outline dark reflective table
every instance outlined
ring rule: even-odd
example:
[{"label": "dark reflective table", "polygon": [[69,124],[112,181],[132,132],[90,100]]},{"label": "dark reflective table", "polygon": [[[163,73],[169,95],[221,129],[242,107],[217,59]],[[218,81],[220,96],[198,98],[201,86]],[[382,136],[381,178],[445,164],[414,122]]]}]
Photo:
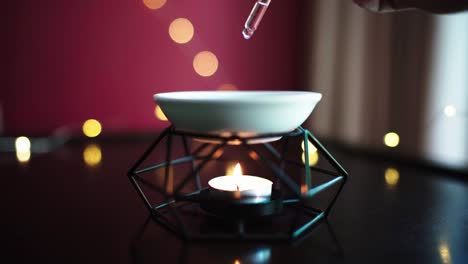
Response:
[{"label": "dark reflective table", "polygon": [[152,140],[133,140],[121,139],[79,142],[75,141],[48,153],[32,155],[29,161],[20,163],[14,154],[1,154],[2,190],[0,227],[2,236],[2,258],[10,263],[225,263],[360,263],[364,262],[387,263],[468,263],[468,186],[464,175],[448,175],[442,172],[387,160],[374,158],[355,152],[338,148],[329,148],[350,174],[350,178],[328,219],[304,238],[293,243],[247,242],[219,242],[189,243],[182,241],[148,218],[148,213],[126,176],[126,172]]}]

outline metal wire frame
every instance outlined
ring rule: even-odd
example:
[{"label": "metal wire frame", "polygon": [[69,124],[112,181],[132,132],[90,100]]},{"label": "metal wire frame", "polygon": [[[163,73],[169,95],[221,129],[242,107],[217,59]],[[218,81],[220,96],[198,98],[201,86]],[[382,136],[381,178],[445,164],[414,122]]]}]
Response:
[{"label": "metal wire frame", "polygon": [[[299,127],[290,133],[265,134],[248,137],[242,137],[235,135],[226,137],[182,131],[177,130],[173,125],[163,131],[130,169],[127,174],[133,186],[149,211],[153,220],[169,231],[185,240],[196,241],[201,240],[242,240],[292,241],[305,235],[320,223],[326,220],[348,178],[348,173],[309,130]],[[257,154],[262,162],[273,172],[277,179],[277,183],[282,182],[295,196],[282,201],[285,206],[294,206],[311,217],[306,223],[299,226],[292,226],[288,233],[258,234],[245,232],[244,223],[249,220],[240,216],[237,220],[237,232],[233,233],[206,234],[200,233],[190,233],[183,222],[180,211],[184,206],[206,202],[209,197],[199,195],[204,189],[200,182],[200,173],[208,162],[212,160],[215,153],[233,141],[238,142],[240,146]],[[336,171],[332,171],[310,166],[308,158],[304,159],[304,164],[286,158],[289,147],[289,138],[301,136],[305,142],[310,141],[317,149],[318,153],[323,156]],[[167,188],[170,166],[191,162],[191,170],[174,189],[170,194],[143,178],[141,174],[153,170],[164,168],[164,181]],[[338,188],[325,210],[320,210],[306,206],[306,202],[313,199],[318,194],[338,184]],[[286,163],[305,168],[305,180],[308,192],[301,192],[300,186],[288,175],[284,169]],[[166,145],[165,162],[138,169],[149,156],[166,137]],[[275,160],[271,159],[257,147],[248,143],[250,140],[282,136],[284,143],[281,153],[269,143],[260,143]],[[150,202],[140,186],[140,183],[148,188],[163,195],[166,201],[155,206]],[[182,140],[185,156],[177,159],[171,159],[172,152],[171,150],[174,136],[179,136]],[[198,138],[216,140],[218,144],[205,143],[190,153],[187,138]],[[312,183],[311,169],[332,177],[331,179],[313,188]],[[195,181],[196,191],[191,193],[180,193],[189,181]],[[309,157],[308,144],[304,143],[304,156]],[[205,155],[199,154],[209,146],[214,147]],[[194,161],[200,161],[198,165]]]}]

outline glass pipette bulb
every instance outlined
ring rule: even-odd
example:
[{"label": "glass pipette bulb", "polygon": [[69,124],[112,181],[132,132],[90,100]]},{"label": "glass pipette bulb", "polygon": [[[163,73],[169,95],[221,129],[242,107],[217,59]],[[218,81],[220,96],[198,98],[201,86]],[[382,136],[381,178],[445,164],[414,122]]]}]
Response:
[{"label": "glass pipette bulb", "polygon": [[257,0],[246,21],[242,33],[245,39],[250,39],[258,27],[271,1],[272,0]]}]

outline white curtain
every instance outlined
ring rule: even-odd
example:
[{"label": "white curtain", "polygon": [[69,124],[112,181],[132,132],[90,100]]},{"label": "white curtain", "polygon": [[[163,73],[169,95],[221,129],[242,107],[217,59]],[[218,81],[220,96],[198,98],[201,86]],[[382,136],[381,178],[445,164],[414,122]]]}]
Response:
[{"label": "white curtain", "polygon": [[[399,155],[428,159],[448,165],[468,168],[468,157],[466,105],[468,101],[467,91],[468,59],[468,37],[456,38],[463,31],[468,35],[468,23],[467,14],[439,16],[415,11],[408,11],[397,13],[375,14],[360,8],[350,1],[336,0],[308,1],[305,23],[307,38],[307,46],[305,60],[305,82],[308,89],[323,93],[323,100],[319,103],[308,124],[316,134],[323,138],[333,139],[349,145],[390,151]],[[396,132],[400,137],[400,144],[395,149],[389,150],[383,143],[383,136],[389,132]],[[455,116],[446,116],[444,110],[447,105],[453,105],[457,111]],[[449,129],[442,129],[433,122],[447,122],[458,123]],[[459,58],[456,70],[448,68],[453,58]],[[447,80],[460,80],[447,85]],[[456,22],[446,22],[456,18]],[[447,160],[448,152],[452,158]],[[434,119],[435,111],[439,116]],[[441,96],[447,99],[440,101]],[[452,34],[449,39],[446,34]]]}]

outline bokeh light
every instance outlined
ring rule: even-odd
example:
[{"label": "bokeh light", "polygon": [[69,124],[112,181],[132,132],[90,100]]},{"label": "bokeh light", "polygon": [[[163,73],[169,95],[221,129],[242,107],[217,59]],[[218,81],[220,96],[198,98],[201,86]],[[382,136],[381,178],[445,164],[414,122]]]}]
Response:
[{"label": "bokeh light", "polygon": [[26,152],[30,151],[31,146],[31,142],[30,142],[29,138],[22,136],[20,137],[18,137],[15,141],[15,146],[16,152]]},{"label": "bokeh light", "polygon": [[193,65],[194,69],[200,76],[207,77],[211,76],[217,71],[218,67],[218,60],[216,56],[216,55],[209,51],[204,51],[197,53],[193,60]]},{"label": "bokeh light", "polygon": [[456,115],[457,111],[456,107],[453,105],[449,105],[445,106],[444,110],[444,114],[448,117],[454,117]]},{"label": "bokeh light", "polygon": [[86,165],[90,167],[94,167],[100,164],[102,159],[102,154],[101,150],[99,146],[95,144],[90,144],[84,149],[83,154],[83,159]]},{"label": "bokeh light", "polygon": [[166,0],[143,0],[144,5],[150,9],[154,10],[158,9],[162,7],[166,4]]},{"label": "bokeh light", "polygon": [[225,84],[221,84],[218,88],[218,90],[227,91],[233,91],[238,90],[237,86],[233,85],[235,84],[229,83],[223,83]]},{"label": "bokeh light", "polygon": [[177,43],[182,44],[189,42],[193,37],[194,33],[194,28],[192,24],[189,19],[183,18],[178,18],[174,20],[170,23],[169,30],[169,34],[172,40]]},{"label": "bokeh light", "polygon": [[388,147],[396,147],[399,145],[400,139],[399,135],[397,133],[393,132],[388,132],[390,133],[385,134],[384,139],[384,144]]},{"label": "bokeh light", "polygon": [[17,160],[20,162],[24,163],[29,161],[31,156],[31,152],[30,151],[18,152],[17,150],[16,154]]},{"label": "bokeh light", "polygon": [[155,115],[159,120],[166,121],[168,120],[166,116],[158,104],[155,108]]},{"label": "bokeh light", "polygon": [[397,184],[399,180],[400,175],[398,170],[394,168],[387,168],[385,172],[385,180],[388,186],[392,187],[397,185]]},{"label": "bokeh light", "polygon": [[86,135],[88,137],[97,137],[102,131],[102,127],[100,123],[100,122],[95,119],[87,119],[83,124],[82,128],[84,135]]},{"label": "bokeh light", "polygon": [[440,256],[443,264],[448,264],[452,263],[451,258],[450,248],[449,247],[447,242],[446,241],[442,241],[438,247]]},{"label": "bokeh light", "polygon": [[[312,153],[317,151],[317,149],[309,140],[308,143],[308,149],[309,153]],[[301,144],[301,148],[304,152],[305,151],[304,140],[302,140]]]},{"label": "bokeh light", "polygon": [[[318,152],[311,152],[313,153],[309,153],[308,158],[309,162],[309,166],[313,166],[317,165],[318,161],[319,161],[319,157]],[[305,153],[303,152],[301,157],[302,159],[303,164],[305,164]]]},{"label": "bokeh light", "polygon": [[27,162],[30,160],[31,154],[31,143],[29,139],[29,138],[22,136],[18,137],[15,141],[15,147],[17,160],[20,162]]}]

